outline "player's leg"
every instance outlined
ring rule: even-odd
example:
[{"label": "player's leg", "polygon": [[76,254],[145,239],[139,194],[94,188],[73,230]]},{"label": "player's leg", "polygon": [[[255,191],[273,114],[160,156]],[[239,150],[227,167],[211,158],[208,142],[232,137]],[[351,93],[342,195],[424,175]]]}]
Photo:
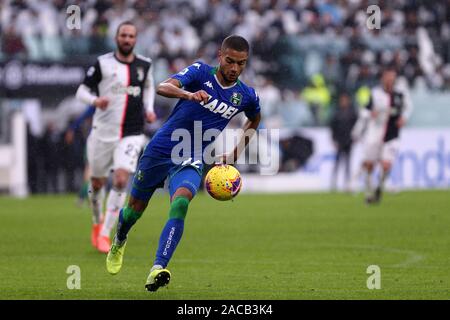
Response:
[{"label": "player's leg", "polygon": [[381,163],[381,170],[382,170],[379,183],[375,191],[374,197],[374,201],[378,203],[379,201],[380,203],[382,195],[384,188],[385,182],[387,178],[388,177],[392,166],[391,162],[386,160],[382,160]]},{"label": "player's leg", "polygon": [[199,171],[193,167],[187,166],[176,173],[170,178],[169,188],[171,196],[171,202],[168,219],[165,226],[162,230],[154,264],[150,271],[145,287],[150,291],[156,291],[159,287],[167,285],[170,279],[170,273],[166,268],[175,251],[181,239],[184,229],[184,223],[187,213],[189,204],[197,192],[201,182],[201,175]]},{"label": "player's leg", "polygon": [[124,205],[126,198],[126,187],[127,189],[130,174],[135,171],[139,155],[145,142],[145,135],[139,135],[137,136],[129,136],[122,139],[114,151],[113,167],[114,167],[113,185],[107,200],[105,217],[98,241],[98,250],[105,253],[109,251],[111,243],[110,238],[111,232],[118,219],[119,213],[119,209]]},{"label": "player's leg", "polygon": [[112,189],[110,191],[107,199],[105,216],[97,242],[97,247],[100,252],[107,253],[109,250],[111,245],[110,236],[111,232],[117,221],[119,214],[119,210],[125,202],[126,198],[126,189],[128,184],[129,174],[128,170],[122,169],[116,169],[114,172]]},{"label": "player's leg", "polygon": [[374,168],[374,162],[367,160],[363,162],[364,180],[365,192],[366,198],[366,202],[371,203],[373,199],[373,191],[374,193],[372,182],[372,175]]},{"label": "player's leg", "polygon": [[120,210],[116,234],[113,240],[113,242],[107,256],[106,263],[107,270],[110,274],[114,275],[118,273],[122,267],[127,238],[129,232],[133,226],[142,215],[148,203],[149,199],[145,200],[136,199],[131,194],[126,206]]},{"label": "player's leg", "polygon": [[381,143],[367,143],[364,150],[363,161],[363,165],[362,163],[364,178],[365,196],[366,203],[373,203],[374,195],[374,191],[372,181],[372,176],[375,165],[378,161],[380,157],[381,149]]},{"label": "player's leg", "polygon": [[151,197],[156,189],[163,186],[164,180],[167,176],[171,165],[171,159],[155,159],[144,155],[140,160],[137,172],[134,176],[133,183],[128,202],[119,212],[119,219],[115,236],[107,257],[106,262],[107,269],[110,274],[116,274],[120,271],[123,261],[123,257],[128,234],[131,229],[141,216],[146,208]]},{"label": "player's leg", "polygon": [[92,211],[92,219],[91,242],[94,247],[97,247],[97,242],[98,236],[100,232],[102,220],[103,219],[102,214],[103,205],[105,194],[104,189],[104,185],[107,178],[101,178],[91,177],[90,189],[88,193]]},{"label": "player's leg", "polygon": [[392,165],[395,159],[397,153],[398,145],[398,140],[393,140],[384,144],[382,151],[381,164],[382,170],[379,183],[377,188],[375,192],[375,201],[377,202],[381,201],[382,194],[384,190],[385,183],[391,171]]},{"label": "player's leg", "polygon": [[155,261],[146,282],[145,286],[148,291],[156,291],[159,287],[166,286],[169,282],[172,274],[166,268],[175,250],[181,239],[184,229],[184,221],[187,211],[189,203],[193,196],[191,192],[187,189],[182,187],[177,190],[173,196],[169,212],[169,218],[161,233]]},{"label": "player's leg", "polygon": [[93,225],[91,235],[91,241],[93,246],[96,247],[98,236],[100,231],[103,218],[103,206],[105,194],[104,187],[112,162],[112,156],[114,148],[114,143],[106,143],[95,138],[95,136],[90,135],[87,140],[87,157],[91,172],[90,183],[90,187],[88,192],[89,200],[91,205]]},{"label": "player's leg", "polygon": [[149,198],[144,200],[138,199],[130,195],[128,202],[120,211],[119,216],[119,220],[115,237],[114,242],[120,245],[126,241],[129,232],[136,222],[140,219],[148,204]]},{"label": "player's leg", "polygon": [[103,188],[105,184],[106,178],[101,178],[91,177],[91,182],[89,194],[90,200],[92,207],[92,211],[93,215],[92,216],[93,224],[100,224],[102,219],[102,206],[104,198],[104,188]]}]

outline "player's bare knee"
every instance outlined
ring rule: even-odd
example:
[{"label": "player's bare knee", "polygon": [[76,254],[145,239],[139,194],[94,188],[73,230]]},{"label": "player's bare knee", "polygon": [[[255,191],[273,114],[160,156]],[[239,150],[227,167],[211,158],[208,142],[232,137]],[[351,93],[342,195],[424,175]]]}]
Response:
[{"label": "player's bare knee", "polygon": [[128,180],[118,180],[114,182],[114,188],[117,190],[124,190],[127,186]]},{"label": "player's bare knee", "polygon": [[384,162],[382,163],[383,171],[385,172],[389,172],[391,169],[391,163],[389,162]]},{"label": "player's bare knee", "polygon": [[130,197],[128,203],[128,207],[132,208],[135,211],[139,212],[143,212],[146,208],[148,204],[149,203],[135,198],[131,196]]},{"label": "player's bare knee", "polygon": [[363,164],[363,166],[367,171],[371,172],[373,170],[374,166],[373,162],[367,161],[366,160]]},{"label": "player's bare knee", "polygon": [[182,187],[178,189],[177,189],[173,196],[172,197],[171,201],[171,205],[169,213],[169,218],[172,219],[179,219],[184,220],[186,217],[190,201],[193,197],[192,193],[189,189]]},{"label": "player's bare knee", "polygon": [[124,169],[117,169],[116,171],[115,169],[114,175],[113,184],[115,188],[120,190],[125,189],[128,183],[129,177],[129,172]]},{"label": "player's bare knee", "polygon": [[171,201],[175,200],[177,197],[181,196],[186,198],[190,201],[192,200],[193,196],[192,192],[189,189],[182,187],[176,190],[171,199]]},{"label": "player's bare knee", "polygon": [[98,191],[103,187],[104,183],[104,179],[100,178],[91,178],[91,186],[93,190],[94,191]]}]

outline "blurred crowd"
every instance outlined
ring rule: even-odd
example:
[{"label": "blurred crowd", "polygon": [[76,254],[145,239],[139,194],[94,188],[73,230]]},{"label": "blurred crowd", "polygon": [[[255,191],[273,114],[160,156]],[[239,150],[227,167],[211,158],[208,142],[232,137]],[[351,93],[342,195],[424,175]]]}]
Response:
[{"label": "blurred crowd", "polygon": [[[252,57],[244,78],[253,85],[263,89],[269,86],[273,95],[287,99],[291,96],[309,106],[311,117],[303,117],[302,125],[323,124],[328,121],[342,91],[355,93],[355,102],[362,104],[366,95],[365,88],[374,84],[383,64],[394,62],[411,87],[423,85],[436,90],[450,89],[450,0],[437,1],[411,0],[376,1],[358,0],[190,0],[90,0],[84,1],[54,0],[6,0],[1,2],[1,50],[3,59],[17,57],[38,60],[85,59],[114,49],[114,34],[119,23],[127,19],[136,22],[139,34],[137,51],[154,59],[156,80],[160,80],[196,59],[202,59],[208,63],[215,63],[218,47],[223,38],[232,33],[243,35],[252,43]],[[79,5],[81,16],[81,29],[69,29],[67,24],[69,5]],[[367,12],[367,8],[374,4],[380,7],[380,28],[371,30],[367,27],[368,18],[373,12]],[[267,107],[267,115],[275,113],[283,118],[281,112]],[[301,110],[296,117],[303,116]]]},{"label": "blurred crowd", "polygon": [[[139,30],[136,51],[154,59],[154,78],[159,82],[197,59],[215,65],[219,45],[226,36],[235,33],[245,37],[251,42],[252,54],[242,80],[256,87],[261,97],[264,127],[295,128],[306,126],[329,126],[334,120],[341,101],[356,111],[367,103],[370,87],[377,83],[382,65],[395,63],[401,76],[411,89],[420,88],[436,91],[450,90],[450,0],[393,0],[389,1],[343,0],[136,0],[5,0],[0,2],[0,61],[16,58],[38,61],[93,61],[96,56],[115,49],[114,36],[118,25],[125,20],[132,20]],[[81,14],[81,29],[70,29],[67,25],[68,18],[67,7],[77,4]],[[370,29],[367,24],[374,12],[367,10],[372,4],[380,7],[380,28]],[[169,114],[164,106],[173,102],[157,101],[161,120]]]}]

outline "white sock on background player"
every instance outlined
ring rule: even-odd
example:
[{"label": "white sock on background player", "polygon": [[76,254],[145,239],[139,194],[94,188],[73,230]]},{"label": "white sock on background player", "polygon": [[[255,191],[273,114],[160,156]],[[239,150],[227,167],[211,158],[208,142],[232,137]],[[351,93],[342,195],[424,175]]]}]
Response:
[{"label": "white sock on background player", "polygon": [[365,188],[366,196],[372,196],[373,192],[372,187],[372,176],[371,172],[369,172],[366,168],[365,170]]},{"label": "white sock on background player", "polygon": [[126,198],[126,189],[119,190],[112,188],[108,196],[107,201],[105,217],[100,234],[102,236],[110,237],[111,232],[118,219],[119,213],[120,208],[124,205]]},{"label": "white sock on background player", "polygon": [[102,219],[103,204],[105,195],[104,187],[103,187],[99,190],[95,191],[90,185],[90,189],[88,193],[90,202],[91,203],[93,224],[97,224],[101,223]]},{"label": "white sock on background player", "polygon": [[384,188],[385,182],[388,176],[389,176],[389,172],[383,170],[383,171],[380,178],[379,188],[382,190],[384,190]]}]

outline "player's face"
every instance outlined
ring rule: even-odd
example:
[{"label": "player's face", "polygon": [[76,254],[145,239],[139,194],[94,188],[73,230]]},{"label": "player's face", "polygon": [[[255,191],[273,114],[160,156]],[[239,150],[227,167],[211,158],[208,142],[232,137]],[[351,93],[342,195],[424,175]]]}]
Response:
[{"label": "player's face", "polygon": [[396,80],[397,75],[395,71],[393,70],[388,70],[384,72],[382,78],[382,83],[385,89],[389,90],[390,92],[393,88]]},{"label": "player's face", "polygon": [[119,30],[116,36],[116,39],[117,47],[120,53],[126,56],[130,55],[132,52],[134,48],[136,41],[136,35],[137,31],[135,27],[131,25],[123,25]]},{"label": "player's face", "polygon": [[248,57],[248,52],[242,51],[237,51],[233,49],[227,48],[224,50],[219,50],[219,70],[225,80],[230,83],[236,82],[238,78],[244,69],[246,65]]}]

